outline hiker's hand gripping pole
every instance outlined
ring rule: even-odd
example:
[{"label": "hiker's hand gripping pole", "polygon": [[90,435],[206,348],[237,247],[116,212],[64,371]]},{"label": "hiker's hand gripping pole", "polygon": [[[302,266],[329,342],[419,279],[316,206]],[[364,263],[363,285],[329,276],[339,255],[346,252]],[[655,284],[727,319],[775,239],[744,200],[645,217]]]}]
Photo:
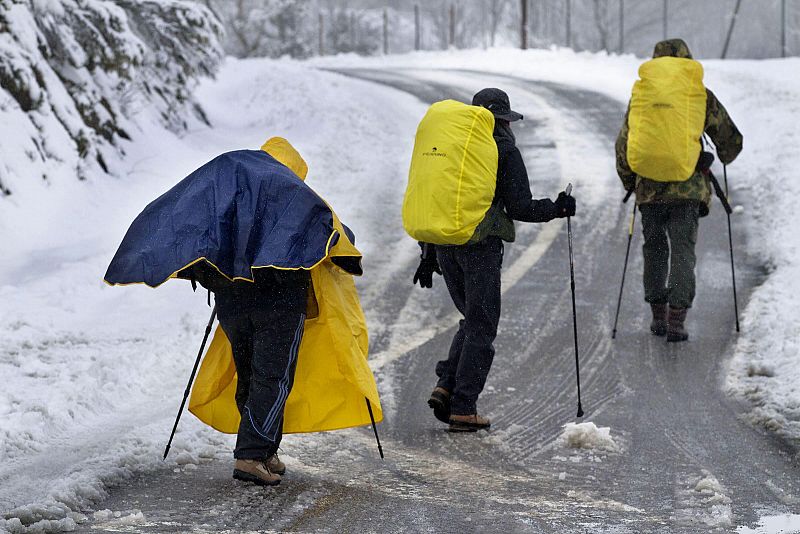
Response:
[{"label": "hiker's hand gripping pole", "polygon": [[[570,282],[572,302],[573,327],[577,386],[578,402],[577,417],[580,418],[585,414],[582,408],[579,365],[579,357],[577,331],[576,305],[575,296],[575,280],[574,273],[573,250],[572,234],[571,229],[571,217],[567,217],[568,245],[570,269]],[[566,196],[571,196],[572,188],[571,182],[565,190]]]}]

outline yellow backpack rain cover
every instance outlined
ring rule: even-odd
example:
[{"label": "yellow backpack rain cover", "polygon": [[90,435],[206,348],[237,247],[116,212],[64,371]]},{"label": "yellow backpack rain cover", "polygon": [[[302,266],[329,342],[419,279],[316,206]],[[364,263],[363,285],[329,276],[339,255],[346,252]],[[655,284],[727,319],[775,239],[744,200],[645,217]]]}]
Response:
[{"label": "yellow backpack rain cover", "polygon": [[[368,335],[365,319],[352,275],[337,267],[331,259],[337,257],[361,257],[360,253],[348,238],[340,221],[334,212],[332,221],[340,239],[330,249],[327,257],[310,271],[317,313],[309,313],[305,323],[293,386],[285,406],[283,430],[286,434],[332,430],[371,424],[365,399],[369,399],[377,423],[382,420],[382,409],[373,374],[367,363]],[[238,432],[240,416],[235,399],[237,376],[230,342],[222,329],[218,327],[198,372],[189,403],[189,411],[202,421],[220,432],[234,434]],[[305,179],[307,166],[298,153],[283,138],[271,138],[262,148],[295,172],[301,179]]]},{"label": "yellow backpack rain cover", "polygon": [[451,99],[432,104],[418,126],[402,210],[403,224],[407,233],[416,240],[435,244],[456,245],[467,243],[486,214],[494,198],[498,160],[497,146],[493,137],[494,117],[490,111],[482,107],[468,105]]},{"label": "yellow backpack rain cover", "polygon": [[703,69],[700,63],[691,59],[664,56],[643,63],[639,70],[639,79],[634,83],[628,120],[629,131],[627,157],[630,167],[637,175],[660,182],[678,182],[688,180],[694,173],[701,149],[700,140],[704,130],[706,114],[706,92],[703,82]]}]

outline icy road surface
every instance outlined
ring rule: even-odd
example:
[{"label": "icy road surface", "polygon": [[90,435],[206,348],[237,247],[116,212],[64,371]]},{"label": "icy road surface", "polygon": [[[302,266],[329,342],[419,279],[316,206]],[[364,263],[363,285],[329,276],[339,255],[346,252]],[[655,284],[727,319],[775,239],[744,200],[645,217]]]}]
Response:
[{"label": "icy road surface", "polygon": [[[277,489],[261,489],[232,481],[229,451],[219,452],[214,460],[142,475],[117,488],[100,507],[122,513],[96,512],[78,531],[206,532],[210,531],[367,532],[734,532],[738,526],[756,527],[760,516],[797,512],[800,507],[800,480],[791,449],[738,420],[739,408],[720,392],[723,368],[734,339],[725,219],[718,204],[702,222],[698,245],[698,296],[688,320],[692,341],[670,345],[646,332],[649,313],[641,296],[641,240],[638,222],[617,340],[610,336],[630,214],[614,172],[613,142],[625,110],[618,102],[585,90],[473,72],[351,70],[346,75],[370,80],[413,94],[427,103],[448,97],[468,101],[476,90],[489,85],[504,88],[526,120],[514,125],[536,197],[552,196],[572,181],[580,212],[573,222],[584,419],[606,429],[614,447],[570,448],[562,435],[564,424],[577,422],[566,228],[562,220],[543,225],[518,225],[518,242],[505,247],[503,316],[496,345],[497,354],[479,409],[494,419],[491,432],[451,436],[426,407],[435,362],[445,356],[457,319],[440,277],[431,292],[410,286],[416,258],[398,222],[375,210],[373,222],[385,238],[384,253],[366,257],[366,270],[380,271],[376,284],[360,288],[372,331],[372,355],[385,405],[386,421],[379,427],[387,460],[379,460],[370,429],[286,438],[283,453],[289,472]],[[740,308],[758,279],[757,270],[738,257]]]}]

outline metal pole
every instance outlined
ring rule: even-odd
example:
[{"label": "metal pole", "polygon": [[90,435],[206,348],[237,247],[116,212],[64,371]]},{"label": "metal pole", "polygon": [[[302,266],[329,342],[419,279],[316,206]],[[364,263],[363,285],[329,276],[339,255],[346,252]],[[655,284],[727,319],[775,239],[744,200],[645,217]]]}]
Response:
[{"label": "metal pole", "polygon": [[[574,344],[578,401],[577,418],[583,417],[584,413],[582,408],[579,366],[577,326],[575,290],[574,264],[573,257],[573,245],[571,227],[571,217],[567,217],[568,249],[569,253],[570,273],[570,282],[572,302],[573,329],[574,337]],[[565,191],[567,196],[571,195],[572,189],[572,184],[569,184]]]},{"label": "metal pole", "polygon": [[383,13],[383,54],[386,55],[388,54],[388,12],[387,8],[384,8]]},{"label": "metal pole", "polygon": [[528,0],[521,0],[521,26],[520,30],[521,44],[521,50],[527,50],[528,32]]},{"label": "metal pole", "polygon": [[415,50],[418,51],[421,49],[421,43],[420,20],[419,5],[415,3],[414,8],[415,34]]},{"label": "metal pole", "polygon": [[668,37],[668,0],[663,0],[663,13],[662,17],[663,25],[663,38],[665,41]]},{"label": "metal pole", "polygon": [[200,348],[184,393],[183,399],[179,408],[174,425],[164,452],[163,459],[165,460],[168,454],[180,419],[194,379],[207,341],[214,321],[216,317],[216,306],[214,306],[207,326],[205,332]]},{"label": "metal pole", "polygon": [[622,54],[624,53],[624,0],[619,0],[619,53]]},{"label": "metal pole", "polygon": [[[615,339],[617,328],[625,279],[633,233],[635,223],[636,211],[635,201],[634,203],[630,221],[628,238],[625,258],[617,306],[612,334],[612,339]],[[624,200],[627,201],[627,195]]]},{"label": "metal pole", "polygon": [[366,403],[368,410],[377,445],[381,459],[384,459],[384,454],[382,448],[377,431],[376,425],[371,405],[369,399],[365,397]]},{"label": "metal pole", "polygon": [[[732,234],[730,216],[730,212],[726,211],[729,237],[729,245],[731,262],[732,282],[734,303],[736,331],[740,332],[739,316],[738,311],[738,304],[736,284],[734,261],[732,238]],[[723,165],[725,188],[725,195],[729,200],[727,173],[727,165]]]},{"label": "metal pole", "polygon": [[741,0],[737,0],[734,11],[729,28],[727,34],[722,53],[722,59],[726,58],[732,34],[735,24],[736,20],[741,4]]}]

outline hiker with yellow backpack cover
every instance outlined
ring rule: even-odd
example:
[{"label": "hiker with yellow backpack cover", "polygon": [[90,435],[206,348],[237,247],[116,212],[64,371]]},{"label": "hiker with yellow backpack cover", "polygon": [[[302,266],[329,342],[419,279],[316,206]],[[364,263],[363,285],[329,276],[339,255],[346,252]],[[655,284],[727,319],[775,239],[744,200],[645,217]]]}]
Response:
[{"label": "hiker with yellow backpack cover", "polygon": [[616,141],[616,161],[618,174],[626,190],[635,193],[642,220],[644,269],[643,276],[645,299],[651,306],[652,316],[650,330],[654,335],[667,336],[667,341],[677,342],[689,339],[684,321],[695,297],[695,248],[700,217],[708,216],[711,199],[711,189],[707,158],[701,158],[703,133],[710,137],[723,164],[730,164],[742,150],[743,136],[714,94],[703,85],[703,66],[693,59],[686,43],[679,38],[656,43],[652,59],[641,65],[623,125]]},{"label": "hiker with yellow backpack cover", "polygon": [[524,117],[511,109],[507,94],[499,89],[487,87],[474,95],[471,106],[450,99],[431,105],[418,127],[403,206],[403,224],[408,234],[420,243],[421,261],[412,281],[424,288],[432,287],[433,273],[442,274],[453,302],[463,316],[446,358],[436,364],[437,384],[428,402],[438,420],[448,424],[451,432],[471,432],[491,426],[489,418],[479,415],[476,404],[487,378],[495,353],[493,345],[500,317],[501,291],[500,281],[504,242],[513,242],[515,238],[514,220],[526,222],[546,222],[558,217],[569,217],[575,215],[575,199],[562,191],[556,200],[533,199],[525,166],[509,124]]}]

